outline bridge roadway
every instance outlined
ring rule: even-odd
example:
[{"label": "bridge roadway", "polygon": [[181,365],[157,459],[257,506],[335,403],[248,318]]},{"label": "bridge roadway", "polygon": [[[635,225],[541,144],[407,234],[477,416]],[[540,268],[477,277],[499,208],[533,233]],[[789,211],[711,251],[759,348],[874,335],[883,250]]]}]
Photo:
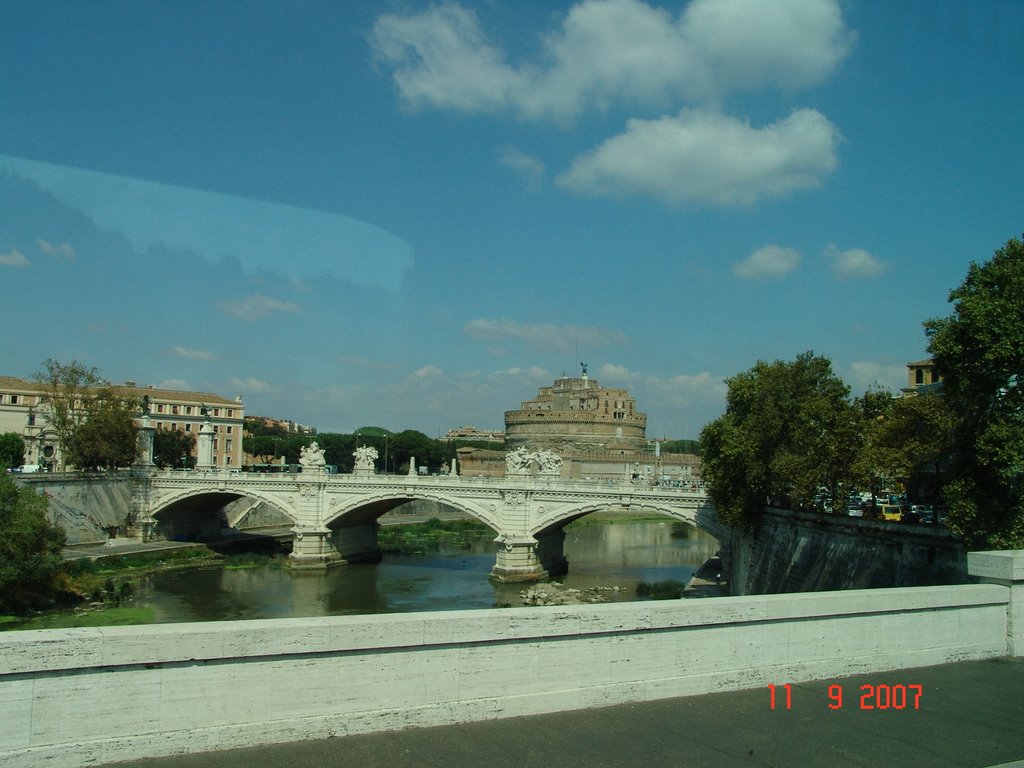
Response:
[{"label": "bridge roadway", "polygon": [[[565,768],[634,768],[638,766],[686,766],[692,768],[877,768],[897,765],[901,768],[1024,768],[1024,660],[1001,658],[793,684],[790,710],[779,699],[773,711],[765,688],[619,705],[605,708],[350,736],[118,763],[118,768],[303,768],[472,768],[485,765],[536,768],[556,765]],[[905,685],[911,683],[923,686],[920,709],[861,710],[859,703],[860,686]],[[840,685],[845,695],[841,709],[830,709],[829,687]]]},{"label": "bridge roadway", "polygon": [[218,510],[231,500],[245,497],[270,504],[293,522],[295,537],[292,556],[294,566],[315,568],[378,559],[377,518],[406,501],[420,499],[438,502],[463,512],[490,526],[496,533],[496,562],[491,576],[501,582],[531,581],[566,572],[568,566],[563,552],[564,526],[590,512],[621,509],[657,513],[700,527],[722,542],[727,532],[719,522],[704,491],[636,481],[569,480],[541,474],[492,477],[381,475],[366,471],[349,474],[332,474],[308,468],[297,474],[242,473],[235,471],[145,471],[136,473],[133,501],[136,529],[143,541],[199,533],[204,526],[219,530]]}]

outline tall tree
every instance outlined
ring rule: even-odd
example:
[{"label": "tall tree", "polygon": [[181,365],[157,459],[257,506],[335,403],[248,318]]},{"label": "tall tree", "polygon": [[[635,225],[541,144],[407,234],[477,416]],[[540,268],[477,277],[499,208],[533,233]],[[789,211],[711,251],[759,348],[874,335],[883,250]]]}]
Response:
[{"label": "tall tree", "polygon": [[0,468],[7,467],[16,467],[24,464],[24,454],[25,444],[23,438],[17,433],[9,432],[0,434]]},{"label": "tall tree", "polygon": [[726,414],[707,425],[701,434],[702,476],[723,522],[748,527],[756,524],[766,503],[797,507],[810,507],[822,489],[836,497],[852,484],[854,456],[859,448],[856,412],[848,400],[849,388],[832,372],[830,360],[807,351],[792,362],[757,363],[752,369],[728,379]]},{"label": "tall tree", "polygon": [[87,367],[75,360],[66,365],[52,359],[47,359],[42,368],[33,378],[43,391],[42,401],[47,419],[57,434],[60,450],[59,470],[64,470],[68,463],[67,451],[76,432],[87,419],[92,395],[101,382],[98,370],[93,367]]},{"label": "tall tree", "polygon": [[1024,548],[1024,481],[1024,355],[1024,242],[1013,237],[984,264],[971,263],[963,283],[949,294],[953,314],[925,322],[930,351],[942,380],[942,390],[955,419],[954,446],[950,480],[945,487],[950,526],[961,533],[970,546],[997,548]]},{"label": "tall tree", "polygon": [[90,392],[82,407],[85,412],[84,421],[75,428],[65,452],[68,463],[82,469],[113,469],[132,465],[137,458],[138,450],[134,420],[138,406],[132,401],[120,395],[109,387],[103,386]]},{"label": "tall tree", "polygon": [[111,468],[130,465],[137,455],[137,443],[133,420],[139,405],[104,382],[96,368],[88,368],[76,360],[66,365],[49,358],[34,378],[43,390],[43,413],[57,434],[60,445],[60,470],[70,465],[80,468]]},{"label": "tall tree", "polygon": [[64,531],[47,522],[47,498],[27,488],[18,488],[10,476],[0,472],[0,612],[21,612],[44,605],[49,601],[56,588],[56,578],[62,564],[61,550],[65,539]]},{"label": "tall tree", "polygon": [[194,433],[177,430],[158,429],[154,433],[154,463],[160,468],[183,468],[183,466],[192,466],[194,462],[193,452],[195,447],[196,439]]}]

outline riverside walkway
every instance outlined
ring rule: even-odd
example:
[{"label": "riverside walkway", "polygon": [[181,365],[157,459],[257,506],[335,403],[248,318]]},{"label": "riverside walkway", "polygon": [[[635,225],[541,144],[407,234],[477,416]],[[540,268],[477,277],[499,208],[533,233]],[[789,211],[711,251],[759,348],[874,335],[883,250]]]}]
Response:
[{"label": "riverside walkway", "polygon": [[[787,710],[783,680],[778,681],[774,711],[766,688],[448,726],[405,730],[119,763],[120,768],[321,768],[548,768],[633,768],[637,766],[693,768],[860,768],[952,768],[1024,767],[1024,658],[977,661],[793,684]],[[917,710],[909,699],[905,709],[861,709],[862,686],[868,685],[880,696],[880,687],[922,686]],[[842,708],[830,709],[839,690],[830,686],[842,687]]]}]

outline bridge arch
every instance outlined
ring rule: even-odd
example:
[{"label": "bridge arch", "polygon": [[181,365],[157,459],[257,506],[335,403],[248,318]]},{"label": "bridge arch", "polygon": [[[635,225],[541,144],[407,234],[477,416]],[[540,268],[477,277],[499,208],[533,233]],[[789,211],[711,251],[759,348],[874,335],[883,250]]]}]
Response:
[{"label": "bridge arch", "polygon": [[333,511],[325,518],[324,525],[328,527],[336,527],[346,522],[360,524],[377,519],[382,515],[408,501],[432,501],[449,507],[468,515],[498,532],[502,529],[495,510],[488,509],[485,505],[469,503],[465,500],[440,492],[395,492],[380,491],[345,500],[344,505]]},{"label": "bridge arch", "polygon": [[158,494],[156,499],[151,499],[149,516],[155,524],[157,535],[170,539],[184,537],[202,539],[216,538],[221,534],[223,518],[219,513],[221,509],[232,501],[245,498],[268,504],[295,525],[296,516],[293,510],[276,495],[263,492],[257,488],[208,487],[204,488],[184,488],[165,491]]},{"label": "bridge arch", "polygon": [[[659,514],[701,529],[721,542],[728,532],[718,521],[711,508],[705,505],[662,502],[645,500],[629,503],[628,508],[630,512],[651,513]],[[624,505],[613,500],[599,500],[591,502],[557,505],[550,509],[545,509],[539,516],[529,532],[535,537],[539,537],[565,526],[592,513],[620,509]]]}]

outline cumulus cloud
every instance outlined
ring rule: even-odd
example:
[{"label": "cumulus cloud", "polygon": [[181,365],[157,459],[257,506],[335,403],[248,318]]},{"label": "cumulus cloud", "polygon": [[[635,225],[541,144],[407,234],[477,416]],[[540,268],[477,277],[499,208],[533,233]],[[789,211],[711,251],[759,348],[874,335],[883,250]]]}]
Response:
[{"label": "cumulus cloud", "polygon": [[866,279],[880,276],[886,269],[886,264],[865,250],[861,249],[853,249],[842,251],[834,244],[830,244],[825,248],[824,255],[829,264],[834,276],[839,280],[856,279]]},{"label": "cumulus cloud", "polygon": [[543,162],[512,147],[506,146],[499,152],[499,164],[514,170],[522,179],[528,191],[537,191],[541,188],[545,173],[545,166]]},{"label": "cumulus cloud", "polygon": [[625,132],[607,140],[595,150],[576,159],[569,170],[558,177],[557,183],[579,193],[608,196],[637,193],[674,203],[696,201],[727,205],[747,205],[763,198],[779,197],[795,190],[817,187],[837,164],[835,149],[841,137],[837,128],[816,110],[800,109],[784,119],[760,129],[746,122],[707,110],[683,110],[678,116],[649,120],[630,119]]},{"label": "cumulus cloud", "polygon": [[744,260],[733,265],[732,270],[736,276],[745,279],[760,279],[781,277],[797,268],[801,260],[801,254],[795,249],[773,245],[765,245],[755,251]]},{"label": "cumulus cloud", "polygon": [[17,249],[13,249],[7,253],[0,253],[0,266],[6,266],[10,267],[23,268],[29,265],[29,260],[20,252]]},{"label": "cumulus cloud", "polygon": [[194,360],[211,361],[218,360],[220,357],[207,350],[198,350],[186,348],[181,346],[176,345],[171,348],[173,353],[180,357],[187,359]]},{"label": "cumulus cloud", "polygon": [[244,394],[272,394],[278,392],[277,387],[264,381],[251,377],[244,378],[231,378],[228,383],[233,389]]},{"label": "cumulus cloud", "polygon": [[854,393],[864,392],[873,387],[881,387],[894,392],[907,385],[908,374],[905,364],[882,363],[869,361],[859,361],[850,364],[848,374],[845,378]]},{"label": "cumulus cloud", "polygon": [[464,324],[463,331],[469,337],[488,342],[521,341],[538,346],[562,350],[569,350],[579,345],[589,348],[627,343],[628,339],[623,333],[601,328],[569,325],[559,326],[552,324],[525,324],[505,319],[474,319]]},{"label": "cumulus cloud", "polygon": [[471,112],[512,111],[525,118],[567,120],[590,108],[603,109],[617,103],[664,105],[678,99],[716,100],[733,91],[773,87],[792,90],[820,83],[847,54],[854,38],[845,26],[836,0],[805,0],[799,3],[770,4],[757,0],[694,0],[676,16],[639,0],[584,0],[571,7],[558,28],[544,34],[536,58],[513,65],[503,50],[489,39],[475,13],[451,1],[411,15],[386,14],[377,19],[369,39],[377,58],[392,69],[395,85],[407,104]]},{"label": "cumulus cloud", "polygon": [[298,305],[280,300],[257,293],[236,301],[223,301],[220,306],[225,313],[235,318],[247,321],[256,321],[274,312],[296,312],[300,309]]},{"label": "cumulus cloud", "polygon": [[157,385],[155,386],[159,389],[164,389],[178,391],[192,391],[193,389],[187,381],[182,379],[171,379],[169,380],[165,380]]},{"label": "cumulus cloud", "polygon": [[48,255],[54,255],[62,257],[68,260],[74,260],[77,254],[74,248],[65,241],[56,246],[41,238],[36,241],[41,252]]},{"label": "cumulus cloud", "polygon": [[553,376],[544,368],[537,366],[531,366],[527,368],[512,367],[505,369],[492,372],[487,377],[489,381],[495,382],[505,380],[511,378],[522,378],[529,381],[538,382],[553,380]]}]

